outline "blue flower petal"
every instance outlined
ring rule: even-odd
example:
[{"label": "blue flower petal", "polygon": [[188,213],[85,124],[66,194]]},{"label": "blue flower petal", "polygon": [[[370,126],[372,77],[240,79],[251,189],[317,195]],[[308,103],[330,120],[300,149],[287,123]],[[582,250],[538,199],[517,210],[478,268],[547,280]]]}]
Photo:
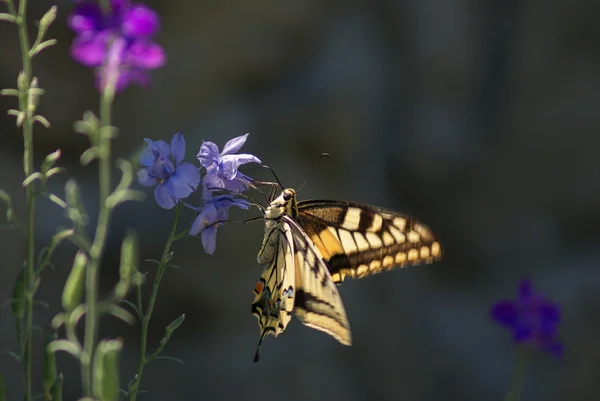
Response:
[{"label": "blue flower petal", "polygon": [[212,191],[218,189],[224,189],[225,187],[225,181],[217,174],[206,174],[203,179],[203,184],[208,190]]},{"label": "blue flower petal", "polygon": [[151,166],[154,162],[155,161],[155,157],[149,147],[148,147],[141,152],[139,156],[139,161],[142,166],[147,167]]},{"label": "blue flower petal", "polygon": [[173,137],[171,141],[171,155],[174,161],[176,166],[180,164],[183,160],[185,156],[185,148],[186,150],[185,139],[181,133],[176,133]]},{"label": "blue flower petal", "polygon": [[161,155],[167,158],[169,157],[170,153],[170,147],[168,143],[162,140],[158,140],[160,141],[153,142],[152,147],[153,151],[157,152]]},{"label": "blue flower petal", "polygon": [[172,209],[177,203],[177,199],[176,199],[170,195],[165,184],[160,184],[155,187],[154,193],[155,199],[159,206],[165,209]]},{"label": "blue flower petal", "polygon": [[149,173],[149,169],[143,169],[138,172],[138,181],[141,185],[146,186],[153,186],[157,184],[157,183],[156,179],[151,177]]},{"label": "blue flower petal", "polygon": [[216,246],[216,242],[217,226],[211,226],[201,232],[201,238],[205,252],[212,255],[214,253]]},{"label": "blue flower petal", "polygon": [[491,311],[492,318],[498,322],[505,325],[511,325],[515,324],[518,318],[518,310],[517,306],[513,301],[504,300],[500,301],[494,305]]},{"label": "blue flower petal", "polygon": [[195,219],[189,231],[189,235],[196,235],[202,231],[211,224],[216,221],[217,217],[217,211],[215,205],[208,203],[204,205],[202,210]]},{"label": "blue flower petal", "polygon": [[240,154],[238,155],[226,155],[221,158],[219,164],[219,172],[227,179],[231,180],[237,175],[237,171],[240,165],[253,162],[256,163],[261,163],[260,159],[250,154]]},{"label": "blue flower petal", "polygon": [[217,164],[219,157],[219,151],[218,147],[215,143],[211,142],[204,142],[201,146],[199,152],[196,157],[199,161],[201,165],[207,169],[216,164]]},{"label": "blue flower petal", "polygon": [[528,327],[519,324],[514,327],[513,337],[516,342],[521,343],[519,342],[524,342],[528,340],[532,337],[533,331]]},{"label": "blue flower petal", "polygon": [[200,182],[200,174],[196,166],[189,163],[182,163],[177,168],[166,184],[168,192],[174,197],[180,199],[188,197],[193,192],[196,190]]},{"label": "blue flower petal", "polygon": [[561,318],[561,314],[560,309],[557,305],[547,302],[539,306],[539,313],[541,318],[549,322],[555,323],[559,322]]},{"label": "blue flower petal", "polygon": [[240,150],[241,148],[245,143],[249,134],[247,132],[247,134],[236,137],[227,142],[224,147],[222,153],[221,151],[221,156],[222,156],[234,153]]}]

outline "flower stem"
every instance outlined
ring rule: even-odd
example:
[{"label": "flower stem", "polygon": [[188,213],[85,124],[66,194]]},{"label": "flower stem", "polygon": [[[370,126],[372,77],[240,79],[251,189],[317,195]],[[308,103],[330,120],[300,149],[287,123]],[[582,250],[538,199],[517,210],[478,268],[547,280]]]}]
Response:
[{"label": "flower stem", "polygon": [[529,353],[525,349],[517,348],[515,367],[515,371],[513,376],[511,388],[505,397],[505,401],[519,401],[523,386],[526,370],[527,365],[529,361]]},{"label": "flower stem", "polygon": [[[25,302],[25,328],[24,333],[17,333],[22,339],[22,352],[24,375],[24,401],[31,401],[32,397],[31,380],[32,343],[33,311],[33,300],[35,288],[34,254],[35,246],[35,191],[34,184],[29,184],[26,190],[27,219],[26,226],[27,243],[26,248],[26,263],[23,283]],[[32,79],[31,57],[29,53],[30,45],[26,24],[27,0],[21,0],[18,7],[17,22],[22,55],[23,71],[23,80],[19,95],[19,101],[20,111],[24,114],[23,127],[24,154],[23,159],[25,177],[29,177],[34,171],[32,114],[29,110],[29,90]],[[10,1],[11,11],[15,12]]]},{"label": "flower stem", "polygon": [[147,348],[147,337],[149,325],[152,315],[157,296],[160,283],[170,260],[168,256],[171,250],[171,246],[177,238],[176,230],[181,209],[181,204],[175,208],[175,215],[170,234],[163,250],[162,255],[154,281],[152,291],[146,311],[140,310],[143,316],[140,347],[140,358],[137,373],[130,388],[129,395],[129,401],[135,401],[138,393],[145,364],[149,362],[146,356]]},{"label": "flower stem", "polygon": [[110,144],[111,136],[109,131],[111,127],[111,109],[114,96],[114,90],[108,86],[102,93],[100,108],[100,128],[98,133],[99,185],[99,212],[95,235],[89,254],[90,258],[86,274],[86,299],[87,313],[85,323],[84,347],[81,357],[83,395],[92,397],[92,362],[96,346],[99,316],[98,311],[98,273],[109,227],[111,211],[106,203],[111,191],[111,149]]}]

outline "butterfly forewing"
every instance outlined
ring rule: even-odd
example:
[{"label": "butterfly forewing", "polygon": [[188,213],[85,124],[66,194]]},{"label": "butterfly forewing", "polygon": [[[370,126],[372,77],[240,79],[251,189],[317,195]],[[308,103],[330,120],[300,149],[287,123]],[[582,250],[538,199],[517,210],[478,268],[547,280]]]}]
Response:
[{"label": "butterfly forewing", "polygon": [[329,268],[333,281],[340,283],[345,276],[359,278],[400,267],[431,263],[440,259],[442,254],[442,247],[433,233],[425,224],[410,216],[385,209],[372,206],[346,202],[319,200],[299,202],[295,219],[321,252]]}]

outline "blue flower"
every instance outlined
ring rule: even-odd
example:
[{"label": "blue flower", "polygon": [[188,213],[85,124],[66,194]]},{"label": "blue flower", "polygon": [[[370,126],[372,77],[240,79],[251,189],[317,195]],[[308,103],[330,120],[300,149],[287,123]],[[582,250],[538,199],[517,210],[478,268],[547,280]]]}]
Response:
[{"label": "blue flower", "polygon": [[563,347],[558,338],[558,324],[561,318],[561,314],[559,306],[547,300],[542,296],[533,292],[530,280],[522,280],[519,287],[519,298],[515,300],[501,300],[494,305],[491,310],[491,315],[493,319],[510,330],[516,343],[526,345],[546,351],[557,356],[562,356]]},{"label": "blue flower", "polygon": [[139,183],[145,186],[156,186],[154,193],[157,202],[163,209],[171,209],[183,199],[187,197],[196,190],[200,182],[200,173],[195,165],[188,163],[182,163],[185,155],[185,141],[182,133],[176,133],[171,140],[171,146],[164,141],[160,140],[155,142],[149,139],[144,139],[148,146],[140,157],[140,164],[146,168],[139,171],[138,176]]},{"label": "blue flower", "polygon": [[216,246],[216,236],[218,226],[226,221],[228,217],[229,207],[234,206],[247,210],[250,203],[245,200],[233,198],[231,195],[222,195],[211,198],[211,192],[205,187],[203,193],[205,200],[204,204],[199,208],[195,208],[191,207],[192,209],[200,212],[193,222],[189,232],[190,235],[196,235],[201,232],[201,238],[205,252],[212,255]]},{"label": "blue flower", "polygon": [[219,148],[214,142],[204,142],[201,147],[197,157],[200,163],[206,170],[206,174],[203,180],[203,185],[211,190],[220,189],[226,190],[235,193],[239,193],[247,189],[252,181],[251,178],[238,171],[238,169],[242,164],[251,163],[261,163],[260,159],[253,155],[249,154],[233,154],[239,151],[246,141],[248,133],[228,141],[225,145],[222,152],[219,153]]}]

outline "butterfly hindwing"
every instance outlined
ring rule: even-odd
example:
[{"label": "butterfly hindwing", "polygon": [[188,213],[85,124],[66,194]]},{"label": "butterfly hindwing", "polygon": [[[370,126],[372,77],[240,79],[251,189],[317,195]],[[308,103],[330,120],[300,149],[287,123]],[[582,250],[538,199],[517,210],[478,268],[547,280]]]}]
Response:
[{"label": "butterfly hindwing", "polygon": [[345,277],[360,278],[399,267],[411,266],[431,263],[440,259],[442,252],[441,245],[431,230],[420,221],[410,216],[378,207],[347,202],[321,200],[299,201],[295,219],[321,252],[329,268],[333,280],[339,284]]},{"label": "butterfly hindwing", "polygon": [[273,232],[268,236],[275,245],[271,249],[272,255],[264,255],[266,260],[270,261],[269,266],[265,269],[254,290],[255,297],[252,306],[252,312],[257,318],[261,333],[254,361],[258,361],[260,346],[266,335],[271,334],[277,336],[284,331],[291,319],[295,296],[295,263],[293,255],[293,237],[288,225],[276,226]]},{"label": "butterfly hindwing", "polygon": [[336,285],[333,281],[321,254],[308,237],[297,224],[289,216],[285,216],[283,221],[291,227],[292,236],[294,241],[295,255],[296,294],[294,302],[294,313],[303,324],[331,335],[341,343],[347,345],[351,345],[351,334],[349,324],[344,306]]}]

